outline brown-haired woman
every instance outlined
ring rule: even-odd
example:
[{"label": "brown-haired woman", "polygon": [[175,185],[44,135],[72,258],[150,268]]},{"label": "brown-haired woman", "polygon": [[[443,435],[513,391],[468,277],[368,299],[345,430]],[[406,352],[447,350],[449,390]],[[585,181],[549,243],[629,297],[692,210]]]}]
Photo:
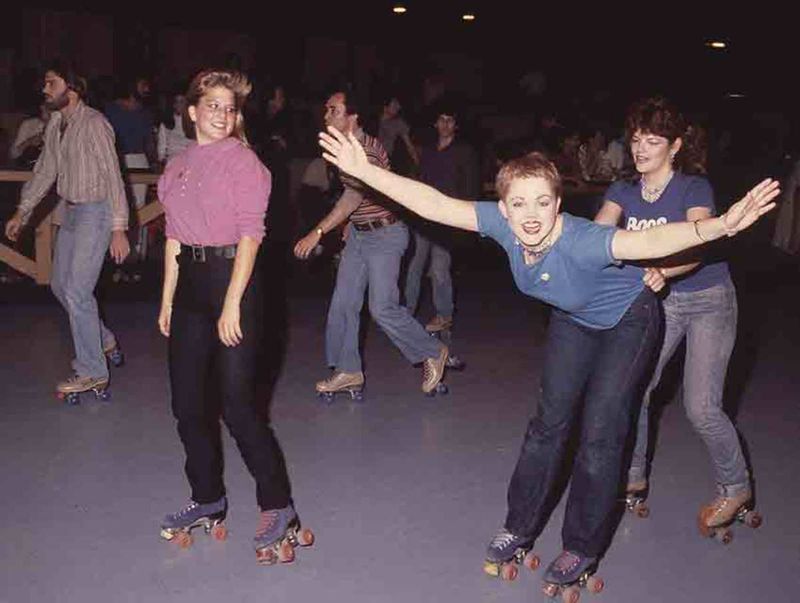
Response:
[{"label": "brown-haired woman", "polygon": [[219,420],[220,412],[257,484],[256,495],[261,514],[254,542],[259,562],[268,564],[293,560],[295,544],[311,544],[312,534],[301,529],[290,496],[290,486],[282,455],[270,425],[256,410],[256,364],[260,341],[261,288],[257,272],[253,270],[259,246],[264,234],[264,218],[271,188],[271,175],[246,143],[241,109],[251,87],[246,77],[238,72],[206,70],[194,77],[186,96],[185,127],[197,142],[169,162],[159,182],[159,196],[166,214],[165,276],[158,324],[162,333],[169,338],[169,365],[173,412],[186,455],[185,471],[192,491],[190,504],[163,519],[161,535],[168,540],[176,538],[183,547],[191,544],[191,529],[200,525],[220,539],[225,537],[224,519],[227,511]]},{"label": "brown-haired woman", "polygon": [[[700,251],[691,255],[672,256],[646,268],[648,282],[656,292],[669,282],[669,292],[664,298],[665,331],[657,367],[645,394],[639,420],[637,438],[628,475],[628,505],[641,513],[646,513],[648,425],[651,392],[658,385],[663,369],[682,340],[686,338],[682,399],[689,419],[697,433],[706,444],[714,469],[718,493],[714,500],[700,509],[697,526],[705,536],[722,527],[721,537],[728,538],[723,528],[738,515],[754,525],[761,521],[755,513],[748,513],[752,498],[749,475],[737,432],[721,405],[727,368],[736,337],[737,311],[736,292],[725,261],[704,260]],[[635,231],[666,223],[705,220],[716,214],[712,188],[703,174],[705,154],[701,129],[688,124],[678,109],[664,98],[648,98],[638,102],[630,109],[626,121],[626,134],[639,177],[632,181],[618,181],[610,187],[595,222],[616,226],[622,218],[626,230]]]}]

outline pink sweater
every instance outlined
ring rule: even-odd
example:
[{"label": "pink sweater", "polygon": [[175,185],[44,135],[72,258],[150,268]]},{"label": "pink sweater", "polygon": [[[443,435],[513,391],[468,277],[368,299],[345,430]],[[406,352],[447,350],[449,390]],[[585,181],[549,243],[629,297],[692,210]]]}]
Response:
[{"label": "pink sweater", "polygon": [[158,183],[158,196],[165,209],[166,219],[166,236],[185,244],[218,246],[238,243],[241,237],[248,236],[260,242],[265,233],[264,218],[271,189],[271,174],[254,153],[235,138],[231,137],[205,145],[192,144],[168,163]]}]

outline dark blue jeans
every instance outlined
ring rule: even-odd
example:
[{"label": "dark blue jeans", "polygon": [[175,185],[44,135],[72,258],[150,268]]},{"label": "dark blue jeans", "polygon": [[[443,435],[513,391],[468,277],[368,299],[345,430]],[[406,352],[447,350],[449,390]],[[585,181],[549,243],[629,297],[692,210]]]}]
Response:
[{"label": "dark blue jeans", "polygon": [[186,455],[185,471],[192,490],[192,499],[201,504],[216,501],[226,493],[223,478],[223,451],[220,430],[220,414],[234,439],[248,469],[255,479],[257,501],[262,510],[282,508],[290,503],[290,484],[280,447],[268,419],[258,412],[257,387],[258,372],[265,369],[258,365],[258,352],[261,344],[262,300],[258,271],[254,271],[240,304],[240,322],[243,338],[239,346],[227,347],[219,340],[217,325],[233,267],[234,260],[209,255],[206,263],[194,263],[183,252],[177,257],[180,268],[172,315],[168,357],[173,411]]},{"label": "dark blue jeans", "polygon": [[596,330],[581,326],[559,311],[553,312],[548,332],[542,380],[541,400],[529,424],[522,448],[508,491],[508,512],[505,528],[516,534],[536,538],[543,528],[550,509],[553,486],[562,467],[565,448],[575,421],[580,424],[580,435],[562,532],[564,549],[593,557],[601,554],[613,531],[615,506],[620,496],[626,444],[654,358],[660,326],[660,305],[651,291],[645,288],[614,329]]}]

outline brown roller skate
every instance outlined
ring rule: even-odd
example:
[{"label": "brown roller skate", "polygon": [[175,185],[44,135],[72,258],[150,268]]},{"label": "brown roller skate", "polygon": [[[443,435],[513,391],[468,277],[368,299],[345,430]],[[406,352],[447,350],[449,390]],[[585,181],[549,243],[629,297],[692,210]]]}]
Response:
[{"label": "brown roller skate", "polygon": [[702,536],[710,538],[712,537],[727,545],[733,540],[733,533],[730,527],[734,522],[742,523],[752,528],[758,528],[762,522],[762,516],[753,509],[752,493],[750,488],[732,494],[722,485],[717,496],[711,503],[701,508],[698,515],[698,528]]},{"label": "brown roller skate", "polygon": [[329,378],[316,383],[315,387],[318,394],[326,403],[332,403],[337,393],[348,393],[353,401],[363,401],[363,394],[364,376],[362,372],[349,373],[337,371]]}]

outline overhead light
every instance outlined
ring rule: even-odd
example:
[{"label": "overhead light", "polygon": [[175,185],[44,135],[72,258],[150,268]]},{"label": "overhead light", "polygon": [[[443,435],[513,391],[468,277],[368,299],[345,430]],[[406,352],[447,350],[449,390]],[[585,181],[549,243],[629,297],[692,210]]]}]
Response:
[{"label": "overhead light", "polygon": [[719,41],[710,41],[708,42],[707,43],[707,47],[708,46],[715,49],[724,49],[728,46],[725,42]]},{"label": "overhead light", "polygon": [[745,98],[745,94],[741,93],[732,93],[734,92],[726,94],[727,98],[738,99]]},{"label": "overhead light", "polygon": [[392,11],[396,14],[403,14],[407,12],[407,10],[405,6],[399,5],[397,5],[393,7]]},{"label": "overhead light", "polygon": [[462,20],[467,21],[473,21],[477,18],[476,17],[473,13],[467,13],[462,15]]}]

